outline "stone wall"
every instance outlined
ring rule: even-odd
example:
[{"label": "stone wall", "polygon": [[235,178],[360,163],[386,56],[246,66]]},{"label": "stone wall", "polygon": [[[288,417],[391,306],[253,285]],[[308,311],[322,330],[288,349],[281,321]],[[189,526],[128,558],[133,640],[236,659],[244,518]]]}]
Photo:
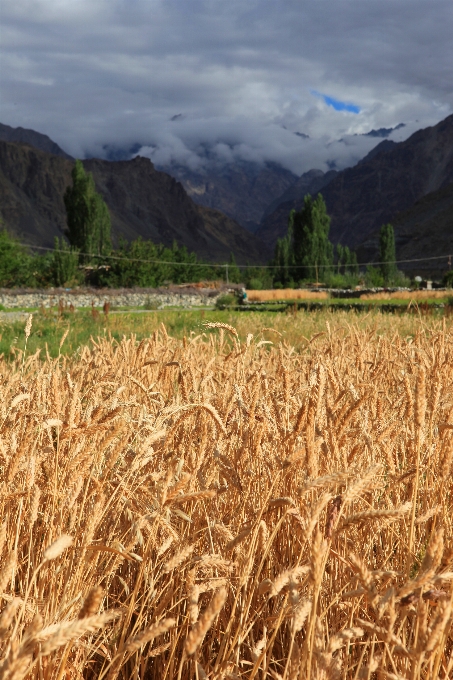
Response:
[{"label": "stone wall", "polygon": [[217,296],[211,294],[193,293],[179,293],[171,291],[121,291],[109,290],[103,291],[94,289],[84,291],[44,290],[14,292],[10,291],[0,291],[0,304],[5,308],[10,309],[23,307],[27,308],[52,307],[58,306],[61,300],[65,306],[73,305],[74,308],[91,307],[94,302],[94,307],[101,307],[108,301],[112,307],[121,306],[139,307],[148,306],[155,309],[161,309],[171,306],[187,308],[194,306],[213,306]]}]

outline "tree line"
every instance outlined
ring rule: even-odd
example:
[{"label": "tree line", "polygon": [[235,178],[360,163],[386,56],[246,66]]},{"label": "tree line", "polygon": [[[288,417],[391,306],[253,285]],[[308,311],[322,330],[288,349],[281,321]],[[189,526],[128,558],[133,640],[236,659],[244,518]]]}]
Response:
[{"label": "tree line", "polygon": [[330,220],[322,195],[318,194],[314,199],[307,193],[300,211],[292,210],[289,217],[287,234],[277,241],[273,263],[274,269],[274,287],[291,287],[309,282],[322,283],[327,286],[336,287],[350,287],[360,282],[375,286],[391,285],[404,282],[404,276],[397,270],[394,232],[392,224],[384,224],[380,230],[379,245],[379,266],[368,266],[365,272],[360,272],[356,252],[341,244],[335,246],[329,241]]},{"label": "tree line", "polygon": [[228,276],[229,283],[242,283],[251,288],[292,287],[315,282],[335,287],[351,287],[364,278],[369,285],[389,285],[402,279],[395,265],[395,245],[393,227],[389,224],[383,226],[380,233],[380,266],[369,267],[365,273],[360,273],[356,253],[338,243],[335,249],[329,239],[330,221],[323,198],[319,193],[314,199],[308,194],[300,211],[290,211],[287,234],[277,242],[273,259],[266,268],[255,267],[239,268],[232,253],[228,267],[210,264],[199,259],[196,254],[175,243],[170,247],[140,238],[131,242],[121,240],[115,249],[112,245],[110,215],[106,204],[96,190],[92,174],[86,172],[81,161],[77,160],[72,172],[72,185],[68,187],[64,195],[67,218],[66,237],[56,238],[53,251],[42,255],[32,254],[5,230],[0,231],[0,286],[59,287],[73,287],[87,283],[96,286],[123,287],[157,287],[168,284],[224,279]]}]

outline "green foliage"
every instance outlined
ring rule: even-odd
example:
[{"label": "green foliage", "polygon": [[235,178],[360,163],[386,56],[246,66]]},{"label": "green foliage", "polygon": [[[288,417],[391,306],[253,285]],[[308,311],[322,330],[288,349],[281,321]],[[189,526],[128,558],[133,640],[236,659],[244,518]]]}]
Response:
[{"label": "green foliage", "polygon": [[175,242],[171,248],[140,238],[130,243],[121,241],[117,250],[103,261],[108,269],[100,269],[94,273],[94,283],[111,287],[157,287],[171,283],[186,283],[209,279],[219,278],[225,273],[214,266],[209,265],[199,262],[196,254],[188,251],[185,247],[179,248]]},{"label": "green foliage", "polygon": [[152,300],[148,298],[144,305],[144,309],[147,310],[156,310],[160,309],[160,305],[159,304],[156,300]]},{"label": "green foliage", "polygon": [[309,193],[304,197],[304,205],[301,211],[293,213],[293,230],[294,278],[301,279],[318,280],[323,277],[333,263],[333,247],[329,240],[330,221],[323,198],[319,193],[314,201]]},{"label": "green foliage", "polygon": [[25,286],[34,286],[33,265],[33,258],[16,238],[12,237],[4,228],[0,232],[0,287]]},{"label": "green foliage", "polygon": [[382,270],[378,267],[368,266],[366,271],[365,278],[365,284],[367,287],[374,288],[383,287],[385,282],[382,274]]},{"label": "green foliage", "polygon": [[359,267],[357,257],[357,255],[355,251],[351,251],[349,259],[349,261],[346,266],[346,273],[357,277],[359,276]]},{"label": "green foliage", "polygon": [[273,280],[271,270],[267,268],[248,266],[241,270],[242,277],[242,281],[247,289],[259,290],[272,288]]},{"label": "green foliage", "polygon": [[247,288],[251,290],[262,290],[264,286],[263,287],[263,283],[262,279],[258,278],[250,278],[247,283]]},{"label": "green foliage", "polygon": [[397,275],[395,242],[393,226],[390,224],[386,224],[381,227],[379,238],[380,254],[379,252],[380,269],[383,279],[386,285],[393,283]]},{"label": "green foliage", "polygon": [[[292,210],[289,216],[287,235],[277,241],[273,262],[274,272],[274,288],[277,284],[283,287],[295,287],[295,281],[307,281],[332,279],[333,272],[333,246],[329,240],[330,220],[326,210],[325,202],[320,194],[313,200],[309,193],[304,197],[304,205],[301,211]],[[358,274],[358,269],[356,255],[340,245],[337,249],[337,274]]]},{"label": "green foliage", "polygon": [[348,273],[340,274],[336,272],[326,273],[323,278],[323,281],[327,287],[331,288],[346,289],[351,289],[356,287],[359,283],[359,276],[354,274]]},{"label": "green foliage", "polygon": [[243,277],[239,268],[236,263],[236,261],[233,253],[230,253],[230,257],[228,265],[228,279],[229,283],[243,283]]},{"label": "green foliage", "polygon": [[274,267],[274,283],[276,281],[280,283],[282,287],[286,287],[291,277],[290,269],[294,263],[293,254],[293,240],[294,222],[295,210],[291,210],[288,221],[288,230],[286,236],[277,240],[273,263]]},{"label": "green foliage", "polygon": [[[91,255],[107,255],[111,250],[111,228],[110,217],[107,206],[101,197],[96,191],[94,181],[91,173],[86,173],[80,160],[76,160],[72,173],[73,185],[67,188],[64,196],[64,200],[67,214],[68,236],[70,244],[83,253],[87,253]],[[83,255],[83,261],[89,262],[91,258]]]},{"label": "green foliage", "polygon": [[348,246],[342,246],[341,244],[337,244],[336,250],[337,250],[337,274],[351,275],[357,277],[359,274],[359,269],[357,260],[357,256],[355,252],[350,250]]},{"label": "green foliage", "polygon": [[52,254],[52,258],[51,267],[53,283],[59,287],[71,287],[80,283],[81,278],[79,273],[78,266],[79,257],[78,250],[72,247],[63,239],[55,238],[54,247],[55,248]]},{"label": "green foliage", "polygon": [[397,270],[394,280],[394,285],[398,287],[406,287],[408,288],[412,286],[412,282],[410,278],[404,274],[404,272]]},{"label": "green foliage", "polygon": [[30,270],[32,276],[30,280],[29,286],[43,288],[56,285],[53,276],[53,253],[49,252],[41,255],[35,255],[30,258]]},{"label": "green foliage", "polygon": [[342,288],[344,289],[353,288],[359,284],[359,268],[355,251],[351,251],[348,246],[343,246],[337,243],[336,250],[336,255],[337,259],[336,268],[331,268],[325,271],[323,278],[323,282],[330,288]]},{"label": "green foliage", "polygon": [[226,294],[218,297],[215,303],[215,308],[222,310],[226,308],[234,306],[238,304],[238,300],[236,296],[232,294]]}]

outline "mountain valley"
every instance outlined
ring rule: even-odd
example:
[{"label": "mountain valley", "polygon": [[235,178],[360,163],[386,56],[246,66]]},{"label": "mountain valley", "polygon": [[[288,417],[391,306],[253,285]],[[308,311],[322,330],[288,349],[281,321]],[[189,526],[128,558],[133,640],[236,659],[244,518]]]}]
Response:
[{"label": "mountain valley", "polygon": [[[225,262],[233,252],[239,262],[259,263],[267,261],[271,253],[264,243],[231,219],[216,210],[203,208],[195,204],[179,182],[165,173],[157,171],[149,159],[137,157],[129,161],[112,162],[96,159],[83,161],[86,170],[92,172],[96,187],[108,206],[111,216],[113,238],[117,241],[120,237],[130,240],[140,237],[170,246],[174,240],[210,262]],[[52,247],[56,236],[61,236],[66,228],[66,215],[63,197],[66,187],[70,184],[73,161],[61,155],[51,154],[24,143],[0,141],[0,214],[6,227],[25,242],[34,245]]]},{"label": "mountain valley", "polygon": [[[110,161],[92,158],[83,161],[85,168],[93,173],[96,186],[110,209],[114,237],[130,240],[141,236],[170,246],[173,240],[211,261],[227,261],[232,252],[240,263],[266,263],[272,255],[276,241],[286,233],[289,213],[293,209],[301,209],[305,194],[322,192],[331,220],[330,240],[358,250],[360,262],[376,259],[378,251],[378,232],[381,225],[389,221],[394,224],[398,259],[435,257],[453,249],[453,115],[434,126],[418,131],[403,142],[395,142],[388,138],[391,128],[374,131],[372,136],[381,141],[356,165],[341,171],[312,169],[299,177],[276,163],[259,164],[246,162],[213,166],[208,172],[195,171],[181,165],[168,167],[173,176],[156,168],[149,159],[137,156],[129,160]],[[73,159],[47,136],[34,131],[0,125],[0,192],[0,212],[8,228],[28,243],[52,247],[54,236],[61,235],[65,228],[64,190],[70,184]]]}]

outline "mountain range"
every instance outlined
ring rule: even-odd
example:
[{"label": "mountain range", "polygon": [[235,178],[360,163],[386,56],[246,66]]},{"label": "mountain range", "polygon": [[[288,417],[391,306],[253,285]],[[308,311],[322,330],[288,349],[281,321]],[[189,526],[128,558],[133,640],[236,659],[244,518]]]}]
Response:
[{"label": "mountain range", "polygon": [[[225,261],[233,251],[238,261],[254,263],[268,261],[278,238],[286,233],[290,209],[301,209],[305,194],[322,192],[331,220],[330,240],[357,249],[361,261],[376,259],[378,252],[378,233],[381,225],[389,221],[394,224],[398,259],[412,259],[443,256],[440,260],[402,265],[404,270],[432,272],[446,268],[446,254],[453,249],[453,115],[436,125],[416,132],[403,142],[397,143],[387,138],[391,128],[374,131],[373,137],[383,140],[354,166],[341,171],[313,169],[299,177],[275,163],[257,164],[242,162],[214,168],[207,174],[194,171],[182,166],[168,168],[176,178],[155,168],[149,159],[138,157],[128,160],[109,161],[97,159],[84,160],[84,166],[92,173],[97,187],[110,209],[114,236],[130,239],[140,236],[170,245],[173,239],[211,260]],[[65,227],[65,214],[62,196],[69,182],[73,160],[48,137],[34,131],[0,125],[0,154],[0,212],[8,227],[30,243],[52,245],[54,235],[60,235]]]},{"label": "mountain range", "polygon": [[[358,250],[360,262],[376,259],[378,254],[378,232],[383,223],[391,222],[394,226],[398,259],[437,257],[445,252],[446,245],[453,253],[453,206],[450,199],[453,194],[453,114],[436,125],[416,132],[404,142],[398,143],[385,139],[354,167],[333,173],[309,172],[304,175],[278,200],[265,213],[256,234],[272,248],[278,239],[286,233],[289,211],[302,208],[305,194],[322,192],[331,220],[330,239]],[[401,265],[407,271],[434,271],[445,268],[445,260],[423,264]]]},{"label": "mountain range", "polygon": [[[220,210],[250,231],[255,232],[267,214],[280,203],[288,200],[287,191],[293,196],[292,188],[299,180],[298,176],[278,163],[269,161],[260,163],[238,158],[235,154],[234,146],[222,141],[226,156],[220,160],[217,151],[217,144],[201,143],[194,151],[198,169],[193,168],[193,162],[184,164],[173,160],[156,162],[155,168],[171,175],[181,182],[187,192],[197,204]],[[352,135],[329,143],[324,142],[325,148],[331,149],[332,156],[328,163],[331,169],[337,169],[337,162],[335,158],[342,146],[349,146],[353,138],[376,139],[376,145],[379,139],[384,139],[389,147],[396,143],[387,138],[393,133],[406,126],[403,122],[394,127],[373,129],[366,133]],[[159,151],[155,145],[137,142],[124,147],[111,144],[102,146],[102,155],[108,160],[128,160],[139,153],[154,159],[154,152]],[[329,182],[333,176],[332,172],[324,173],[328,176],[322,181],[310,182],[310,173],[325,174],[318,170],[311,170],[302,176],[300,185],[314,192]],[[310,139],[308,134],[296,131],[294,135],[303,139]],[[178,120],[181,115],[176,115],[171,120]],[[297,185],[294,189],[297,195]]]},{"label": "mountain range", "polygon": [[48,136],[30,129],[26,129],[21,127],[14,128],[4,124],[0,123],[0,140],[8,142],[17,142],[30,145],[47,153],[63,157],[73,161],[75,159],[68,154],[56,143],[48,137]]},{"label": "mountain range", "polygon": [[[255,236],[219,211],[195,204],[179,182],[165,173],[157,171],[149,159],[137,157],[129,161],[111,162],[98,159],[83,160],[85,169],[93,174],[97,191],[102,195],[110,211],[114,241],[121,237],[130,240],[140,237],[170,246],[175,240],[208,261],[225,262],[233,252],[238,262],[260,263],[269,259],[270,250]],[[66,227],[66,214],[63,198],[66,187],[71,184],[71,173],[74,163],[61,149],[53,147],[51,153],[38,147],[48,147],[48,138],[35,133],[27,136],[27,141],[0,141],[0,214],[7,228],[27,243],[52,248],[55,237],[63,234]]]}]

